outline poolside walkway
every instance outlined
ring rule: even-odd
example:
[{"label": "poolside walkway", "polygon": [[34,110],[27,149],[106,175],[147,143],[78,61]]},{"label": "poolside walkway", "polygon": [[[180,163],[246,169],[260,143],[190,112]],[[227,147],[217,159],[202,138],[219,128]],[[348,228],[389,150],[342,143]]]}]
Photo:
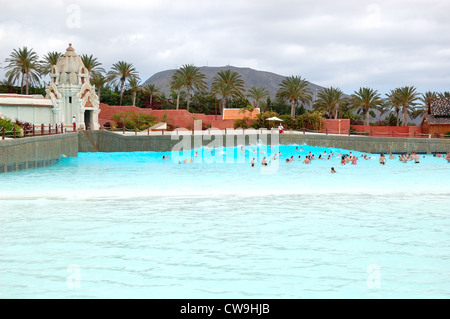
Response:
[{"label": "poolside walkway", "polygon": [[[264,134],[279,134],[277,129],[270,130],[266,129],[230,129],[222,130],[216,129],[200,130],[194,131],[190,130],[180,129],[181,130],[167,131],[162,130],[154,131],[149,130],[139,131],[134,131],[126,130],[125,132],[121,130],[112,131],[113,133],[121,135],[130,136],[160,136],[165,135],[171,136],[172,134],[179,135],[241,135]],[[327,135],[344,136],[348,136],[348,134],[336,134],[313,132],[307,132],[290,130],[286,131],[286,130],[281,134],[294,135]]]}]

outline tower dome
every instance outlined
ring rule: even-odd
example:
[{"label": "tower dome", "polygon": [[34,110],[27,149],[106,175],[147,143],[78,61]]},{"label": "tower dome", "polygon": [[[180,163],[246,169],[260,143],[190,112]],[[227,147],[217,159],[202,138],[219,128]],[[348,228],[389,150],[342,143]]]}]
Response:
[{"label": "tower dome", "polygon": [[75,52],[73,48],[71,43],[69,43],[69,47],[67,48],[65,53],[59,58],[55,66],[50,73],[50,77],[52,78],[52,81],[58,85],[81,85],[89,80],[87,71],[81,59]]},{"label": "tower dome", "polygon": [[51,83],[46,89],[47,97],[51,99],[54,105],[53,110],[55,121],[57,123],[71,123],[74,115],[78,122],[76,126],[82,129],[99,129],[98,119],[99,109],[99,100],[94,88],[90,83],[89,73],[83,63],[81,58],[76,53],[71,43],[64,54],[60,57],[50,73]]}]

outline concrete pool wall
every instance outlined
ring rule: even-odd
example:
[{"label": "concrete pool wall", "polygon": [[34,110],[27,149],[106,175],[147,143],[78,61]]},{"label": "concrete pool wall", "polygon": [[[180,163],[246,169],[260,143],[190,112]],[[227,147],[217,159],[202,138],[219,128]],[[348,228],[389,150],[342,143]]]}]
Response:
[{"label": "concrete pool wall", "polygon": [[78,133],[63,134],[25,138],[0,140],[0,173],[38,167],[47,166],[59,160],[61,156],[74,157],[78,156]]},{"label": "concrete pool wall", "polygon": [[120,152],[149,151],[168,152],[181,145],[193,148],[210,145],[221,146],[235,146],[245,144],[256,144],[258,141],[268,145],[279,143],[283,145],[296,144],[306,144],[311,146],[332,147],[371,153],[387,153],[414,152],[430,154],[434,152],[444,153],[450,151],[450,139],[402,138],[336,135],[303,134],[299,132],[293,133],[289,132],[278,135],[264,134],[242,134],[242,133],[222,135],[209,134],[203,130],[202,135],[180,135],[173,137],[167,133],[163,135],[126,135],[105,131],[80,131],[76,133],[72,133],[16,139],[0,140],[0,173],[49,165],[58,160],[62,156],[77,157],[78,152]]},{"label": "concrete pool wall", "polygon": [[[450,151],[450,139],[403,138],[337,135],[311,134],[292,134],[288,133],[279,134],[279,143],[283,145],[296,144],[306,144],[311,146],[332,147],[352,150],[370,153],[396,153],[405,152],[409,153],[414,152],[430,154],[434,152],[446,152]],[[106,131],[80,131],[79,146],[79,152],[121,152],[144,151],[160,151],[162,152],[171,151],[175,145],[185,138],[191,141],[189,143],[194,149],[198,144],[206,146],[215,141],[215,135],[209,135],[203,131],[204,135],[198,136],[187,135],[177,136],[175,140],[167,132],[166,135],[124,135],[120,133],[114,133]],[[272,142],[272,138],[271,134],[245,134],[245,139],[242,133],[238,133],[234,135],[229,134],[225,137],[219,139],[218,143],[224,146],[230,145],[233,146],[240,145],[245,140],[245,144],[256,143],[253,141],[266,141],[269,146]]]}]

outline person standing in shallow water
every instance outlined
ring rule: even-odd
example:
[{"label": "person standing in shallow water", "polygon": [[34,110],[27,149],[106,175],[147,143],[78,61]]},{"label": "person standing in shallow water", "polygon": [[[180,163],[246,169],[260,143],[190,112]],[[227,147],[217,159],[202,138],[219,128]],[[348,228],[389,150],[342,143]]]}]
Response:
[{"label": "person standing in shallow water", "polygon": [[386,159],[383,153],[381,154],[380,155],[379,161],[381,165],[385,165]]}]

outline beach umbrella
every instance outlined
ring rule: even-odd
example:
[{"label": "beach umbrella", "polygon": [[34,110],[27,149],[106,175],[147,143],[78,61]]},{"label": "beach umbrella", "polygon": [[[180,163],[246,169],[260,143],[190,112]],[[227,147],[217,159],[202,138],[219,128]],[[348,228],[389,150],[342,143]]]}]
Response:
[{"label": "beach umbrella", "polygon": [[282,121],[280,122],[284,121],[282,120],[277,117],[270,117],[272,118],[268,118],[265,120],[272,121]]}]

